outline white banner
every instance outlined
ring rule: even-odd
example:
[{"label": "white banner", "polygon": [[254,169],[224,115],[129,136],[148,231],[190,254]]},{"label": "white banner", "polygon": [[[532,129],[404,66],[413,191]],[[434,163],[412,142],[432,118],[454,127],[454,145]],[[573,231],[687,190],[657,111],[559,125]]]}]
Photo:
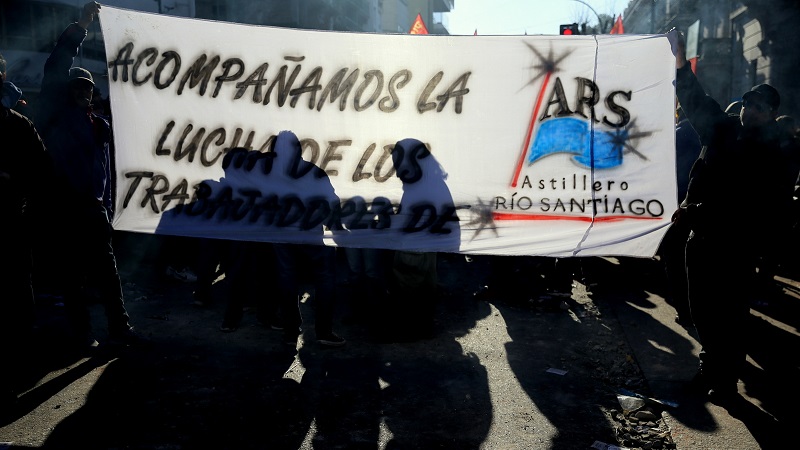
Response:
[{"label": "white banner", "polygon": [[674,62],[670,35],[535,36],[455,36],[346,33],[253,26],[157,15],[104,6],[99,16],[106,47],[115,144],[117,187],[114,226],[118,230],[271,242],[311,242],[329,245],[490,254],[567,256],[602,255],[653,256],[677,205],[674,140]]}]

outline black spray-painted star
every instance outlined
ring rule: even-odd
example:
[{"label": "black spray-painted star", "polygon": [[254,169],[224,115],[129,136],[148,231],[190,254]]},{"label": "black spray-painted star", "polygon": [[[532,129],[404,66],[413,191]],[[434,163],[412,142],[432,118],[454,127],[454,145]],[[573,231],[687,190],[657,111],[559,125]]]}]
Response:
[{"label": "black spray-painted star", "polygon": [[616,129],[612,132],[608,132],[607,134],[613,147],[617,148],[619,147],[623,149],[623,155],[631,152],[647,162],[648,158],[645,155],[639,152],[631,143],[632,141],[652,135],[654,132],[648,132],[638,131],[635,123],[635,119],[632,119],[625,127]]},{"label": "black spray-painted star", "polygon": [[543,56],[538,50],[525,41],[524,44],[539,58],[539,63],[530,67],[530,68],[535,70],[536,76],[525,85],[528,86],[534,83],[540,78],[549,73],[555,73],[558,69],[558,64],[564,60],[571,52],[570,50],[556,58],[551,47],[550,48],[547,57]]},{"label": "black spray-painted star", "polygon": [[490,203],[484,203],[479,197],[477,200],[478,204],[470,207],[472,219],[467,225],[468,226],[479,225],[475,230],[475,233],[470,240],[470,242],[476,238],[485,229],[489,229],[493,231],[496,237],[499,237],[493,215],[493,211]]}]

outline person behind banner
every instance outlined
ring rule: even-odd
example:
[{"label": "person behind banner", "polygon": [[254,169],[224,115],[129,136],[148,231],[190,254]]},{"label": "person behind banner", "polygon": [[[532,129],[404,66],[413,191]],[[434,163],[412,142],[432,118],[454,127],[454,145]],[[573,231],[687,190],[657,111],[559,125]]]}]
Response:
[{"label": "person behind banner", "polygon": [[[301,279],[308,277],[313,285],[313,294],[311,298],[314,311],[314,329],[317,343],[326,347],[341,347],[347,342],[333,331],[333,325],[336,302],[336,248],[323,244],[323,225],[304,230],[311,236],[318,237],[320,241],[313,243],[277,243],[273,245],[279,285],[279,306],[282,322],[278,327],[283,328],[285,342],[290,345],[297,345],[303,319],[301,315],[299,299]],[[325,171],[300,157],[302,150],[298,137],[292,131],[281,131],[272,143],[276,162],[273,170],[285,172],[289,170],[287,163],[293,161],[298,165],[294,169],[298,173],[306,173],[311,181],[303,186],[303,192],[311,197],[316,194],[320,198],[329,198],[334,195],[334,190]]]},{"label": "person behind banner", "polygon": [[[0,411],[8,411],[15,401],[19,367],[27,366],[23,361],[26,350],[27,335],[32,331],[35,318],[35,305],[32,284],[31,229],[42,220],[39,216],[46,192],[42,189],[49,174],[49,162],[45,148],[37,131],[30,120],[12,109],[21,95],[21,91],[8,103],[4,94],[0,111],[0,132],[5,144],[0,149],[0,237],[0,246],[3,250],[4,269],[0,271],[0,291],[2,295],[0,302],[0,352],[5,366],[0,372]],[[6,61],[0,54],[0,80],[6,81]]]},{"label": "person behind banner", "polygon": [[111,217],[112,213],[110,144],[112,140],[109,122],[91,111],[94,82],[91,73],[83,68],[71,66],[87,34],[87,30],[100,10],[100,4],[92,1],[85,4],[79,21],[68,25],[61,35],[45,64],[36,120],[45,144],[53,159],[55,176],[53,181],[60,200],[52,203],[54,217],[58,217],[57,226],[53,227],[56,249],[53,255],[62,274],[64,300],[69,320],[73,328],[75,343],[81,346],[95,347],[97,342],[92,335],[88,296],[90,281],[97,292],[99,302],[103,304],[108,324],[109,341],[125,345],[145,343],[145,339],[133,330],[125,307],[112,239]]},{"label": "person behind banner", "polygon": [[277,330],[283,329],[279,321],[279,312],[277,302],[273,296],[276,285],[274,254],[272,244],[267,242],[252,242],[223,239],[197,238],[195,242],[198,248],[197,265],[197,278],[194,283],[193,297],[195,306],[205,307],[212,306],[214,286],[222,274],[225,287],[223,291],[226,298],[226,304],[220,332],[235,332],[241,324],[246,306],[255,306],[257,311],[257,319],[263,324]]},{"label": "person behind banner", "polygon": [[[344,285],[346,296],[350,302],[350,318],[358,322],[362,322],[370,325],[374,324],[374,315],[377,309],[385,300],[387,293],[387,279],[388,259],[392,256],[392,252],[385,249],[352,247],[342,247],[346,264]],[[389,199],[382,197],[375,198],[369,207],[363,197],[357,196],[350,199],[356,205],[356,210],[368,210],[376,204],[390,204]]]},{"label": "person behind banner", "polygon": [[[689,326],[691,322],[691,314],[688,297],[688,290],[685,267],[685,247],[690,231],[685,221],[675,221],[671,225],[661,242],[658,252],[664,262],[664,266],[668,289],[667,301],[676,311],[675,322],[683,326]],[[701,148],[699,137],[679,105],[676,110],[675,148],[676,154],[677,198],[680,203],[685,197],[692,165],[699,155]]]},{"label": "person behind banner", "polygon": [[[418,139],[406,138],[396,142],[391,154],[396,175],[402,183],[403,194],[398,209],[412,219],[398,230],[409,243],[407,248],[393,251],[387,278],[388,294],[377,309],[376,336],[379,340],[389,342],[411,341],[432,338],[435,334],[435,320],[436,306],[441,294],[438,284],[438,252],[424,250],[424,246],[414,243],[416,239],[435,239],[439,247],[449,251],[458,251],[461,243],[461,230],[452,195],[446,182],[448,175],[445,169],[438,161],[428,146]],[[431,210],[443,212],[446,219],[435,233],[430,229],[422,231],[410,224],[432,217]]]},{"label": "person behind banner", "polygon": [[685,40],[679,35],[676,56],[676,90],[680,104],[703,144],[700,155],[691,170],[687,194],[672,219],[686,222],[691,231],[686,245],[686,265],[691,313],[701,345],[699,370],[694,383],[712,401],[724,404],[736,398],[738,377],[744,364],[747,323],[758,257],[784,245],[789,227],[792,184],[789,180],[787,162],[781,153],[778,127],[775,121],[780,103],[778,90],[767,84],[759,84],[744,94],[742,108],[738,117],[726,114],[715,100],[707,95],[685,59]]}]

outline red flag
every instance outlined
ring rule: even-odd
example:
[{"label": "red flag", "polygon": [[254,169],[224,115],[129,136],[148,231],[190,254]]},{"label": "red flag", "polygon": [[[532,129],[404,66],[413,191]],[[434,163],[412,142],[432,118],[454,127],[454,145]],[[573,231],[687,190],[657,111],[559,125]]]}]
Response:
[{"label": "red flag", "polygon": [[624,29],[621,15],[622,14],[618,15],[615,23],[611,29],[609,34],[624,34]]},{"label": "red flag", "polygon": [[420,13],[419,12],[411,27],[409,34],[429,34]]}]

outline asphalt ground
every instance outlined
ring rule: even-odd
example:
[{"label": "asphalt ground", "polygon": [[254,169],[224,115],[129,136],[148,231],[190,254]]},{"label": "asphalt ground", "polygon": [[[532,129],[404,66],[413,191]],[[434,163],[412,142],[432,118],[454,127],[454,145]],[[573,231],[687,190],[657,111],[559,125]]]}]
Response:
[{"label": "asphalt ground", "polygon": [[[343,348],[325,348],[314,341],[313,295],[301,304],[305,322],[297,347],[283,343],[283,334],[257,321],[257,305],[269,298],[269,288],[252,293],[239,330],[228,334],[219,331],[228,291],[224,278],[214,286],[214,303],[203,309],[192,304],[191,285],[167,278],[154,269],[159,242],[150,235],[119,234],[116,250],[128,308],[137,331],[151,340],[145,347],[119,347],[106,343],[102,307],[91,308],[100,347],[89,354],[70,347],[64,338],[68,331],[58,297],[40,298],[37,327],[29,343],[29,360],[12,368],[23,375],[16,406],[4,410],[0,422],[0,440],[7,448],[156,449],[580,449],[620,443],[620,388],[675,405],[653,408],[660,418],[647,427],[661,432],[678,449],[743,449],[780,448],[797,418],[799,287],[795,277],[776,277],[781,293],[753,304],[749,366],[740,383],[741,403],[721,408],[684,389],[696,366],[697,344],[695,331],[674,323],[674,310],[666,304],[663,271],[658,260],[614,258],[571,259],[554,272],[551,259],[475,257],[453,254],[438,254],[439,288],[435,297],[433,334],[386,337],[386,329],[415,331],[414,298],[395,306],[382,316],[364,317],[352,303],[347,286],[341,286],[336,331],[349,341]],[[509,273],[504,291],[481,291],[493,269]]]}]

